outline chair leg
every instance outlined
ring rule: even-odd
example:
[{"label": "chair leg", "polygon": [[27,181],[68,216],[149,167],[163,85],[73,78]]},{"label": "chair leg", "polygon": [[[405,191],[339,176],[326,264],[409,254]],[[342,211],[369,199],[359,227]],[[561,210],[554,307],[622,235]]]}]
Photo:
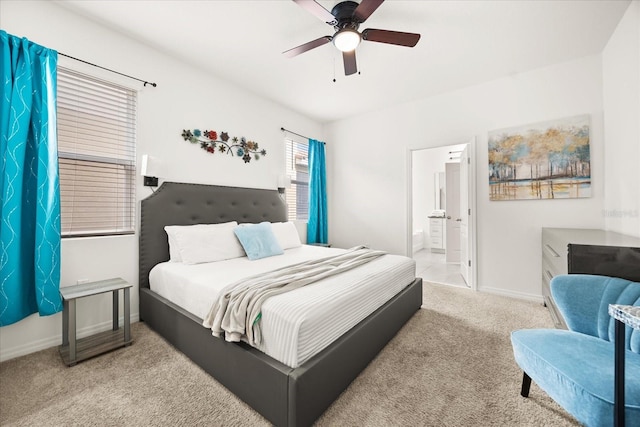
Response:
[{"label": "chair leg", "polygon": [[520,393],[522,397],[528,397],[529,395],[531,383],[531,377],[526,374],[526,372],[523,372],[523,377],[521,389],[521,393]]}]

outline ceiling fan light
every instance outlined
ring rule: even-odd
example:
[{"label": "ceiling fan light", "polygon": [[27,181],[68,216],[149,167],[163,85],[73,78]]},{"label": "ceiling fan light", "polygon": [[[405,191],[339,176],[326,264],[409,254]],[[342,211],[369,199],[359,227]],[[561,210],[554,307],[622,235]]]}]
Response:
[{"label": "ceiling fan light", "polygon": [[333,43],[337,49],[343,52],[349,52],[354,50],[359,44],[361,40],[361,36],[357,31],[352,29],[345,28],[338,31],[333,37]]}]

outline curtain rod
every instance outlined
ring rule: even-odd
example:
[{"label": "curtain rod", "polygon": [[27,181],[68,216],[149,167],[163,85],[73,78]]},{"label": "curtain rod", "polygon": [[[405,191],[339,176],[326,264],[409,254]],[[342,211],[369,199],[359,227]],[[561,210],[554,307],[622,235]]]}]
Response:
[{"label": "curtain rod", "polygon": [[157,87],[157,84],[140,79],[120,72],[95,64],[63,53],[58,52],[58,54],[77,61],[108,71],[113,73],[118,74],[131,79],[143,82],[145,87],[148,84],[154,87]]},{"label": "curtain rod", "polygon": [[[313,139],[308,137],[307,137],[298,133],[294,132],[284,128],[285,127],[281,127],[281,131],[290,133],[306,139]],[[325,142],[321,142],[324,144],[325,144]]]}]

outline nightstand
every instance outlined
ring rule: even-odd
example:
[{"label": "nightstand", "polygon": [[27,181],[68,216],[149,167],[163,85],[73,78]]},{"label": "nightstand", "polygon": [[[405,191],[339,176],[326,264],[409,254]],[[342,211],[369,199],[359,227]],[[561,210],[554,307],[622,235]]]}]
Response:
[{"label": "nightstand", "polygon": [[[62,343],[59,349],[63,360],[68,366],[72,366],[81,361],[120,347],[126,346],[132,343],[130,331],[130,289],[132,285],[120,278],[115,278],[104,280],[59,288],[64,303],[62,325],[63,332]],[[76,335],[76,299],[100,294],[112,291],[113,295],[112,321],[113,325],[112,330],[107,331],[77,340]],[[121,289],[124,294],[124,328],[119,328],[119,307],[118,294]]]}]

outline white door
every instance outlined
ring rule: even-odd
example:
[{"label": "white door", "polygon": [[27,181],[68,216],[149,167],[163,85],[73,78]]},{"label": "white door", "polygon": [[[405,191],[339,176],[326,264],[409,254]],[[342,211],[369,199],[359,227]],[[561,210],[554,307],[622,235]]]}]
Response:
[{"label": "white door", "polygon": [[460,225],[461,221],[460,210],[460,163],[445,163],[445,192],[446,206],[445,210],[446,214],[446,236],[445,259],[447,263],[460,263]]},{"label": "white door", "polygon": [[469,149],[466,145],[460,156],[460,232],[460,266],[461,274],[467,285],[470,285],[469,276],[470,265],[469,224],[470,213],[469,210],[470,206],[469,199],[469,174],[470,164]]}]

